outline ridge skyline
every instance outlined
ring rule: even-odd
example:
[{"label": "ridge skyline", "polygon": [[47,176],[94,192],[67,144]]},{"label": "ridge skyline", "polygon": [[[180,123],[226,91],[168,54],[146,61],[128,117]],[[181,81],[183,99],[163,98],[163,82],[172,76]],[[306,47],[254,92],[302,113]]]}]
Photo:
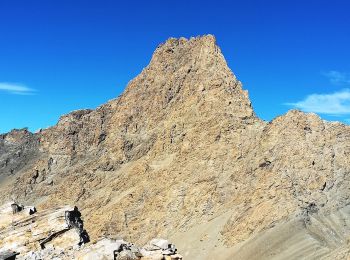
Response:
[{"label": "ridge skyline", "polygon": [[[26,126],[19,128],[13,128],[6,132],[0,132],[0,134],[5,134],[13,130],[28,129],[32,133],[36,133],[36,132],[50,128],[54,126],[59,122],[61,118],[75,112],[83,110],[89,110],[93,111],[106,104],[112,101],[116,100],[122,96],[126,90],[130,82],[139,76],[136,76],[128,81],[128,82],[120,93],[117,97],[113,97],[105,102],[100,104],[95,107],[83,108],[77,108],[66,113],[61,114],[57,120],[52,124],[45,127],[42,127],[38,129],[33,130],[30,126]],[[348,125],[348,122],[339,120],[330,120],[325,118],[318,113],[310,111],[304,111],[298,108],[291,108],[287,109],[284,113],[276,115],[270,119],[266,119],[260,115],[256,108],[251,100],[251,92],[249,92],[249,98],[252,103],[253,110],[258,117],[260,119],[267,122],[271,122],[277,118],[286,114],[291,111],[299,111],[304,113],[308,113],[315,114],[324,120],[332,122],[338,122],[343,124]],[[192,39],[202,38],[209,37],[213,37],[216,45],[216,39],[215,35],[211,34],[207,34],[203,35],[197,36],[192,36],[188,38],[182,37],[177,38],[173,37],[170,37],[165,41],[157,45],[153,54],[154,55],[158,49],[169,42],[174,41],[178,41],[183,39],[185,41],[189,41]],[[152,56],[147,66],[144,67],[138,75],[142,73],[149,66],[152,61]],[[291,106],[295,105],[295,103],[286,103],[285,106]],[[231,70],[234,75],[236,74]],[[237,79],[241,82],[241,79]],[[226,59],[224,60],[228,63]],[[244,89],[248,91],[248,89]]]}]

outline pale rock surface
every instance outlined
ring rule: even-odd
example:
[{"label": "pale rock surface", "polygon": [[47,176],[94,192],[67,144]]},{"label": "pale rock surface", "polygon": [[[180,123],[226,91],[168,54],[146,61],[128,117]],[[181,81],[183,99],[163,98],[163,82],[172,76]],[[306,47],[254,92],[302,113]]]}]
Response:
[{"label": "pale rock surface", "polygon": [[105,238],[101,239],[95,243],[89,243],[89,236],[83,228],[83,223],[80,213],[77,208],[68,206],[46,210],[41,212],[33,211],[33,207],[25,207],[13,202],[3,204],[0,208],[0,259],[8,260],[15,255],[16,259],[31,260],[53,259],[60,260],[70,259],[91,260],[102,260],[106,259],[127,260],[161,260],[166,259],[181,260],[182,256],[178,254],[176,247],[167,240],[161,239],[153,239],[145,247],[138,247],[131,243],[121,240],[114,240]]},{"label": "pale rock surface", "polygon": [[170,244],[167,240],[161,239],[154,239],[149,242],[146,246],[142,247],[138,247],[131,243],[129,243],[123,240],[114,240],[105,238],[100,240],[95,243],[87,245],[78,252],[75,253],[75,258],[81,260],[101,260],[105,259],[128,260],[161,260],[166,259],[181,260],[182,256],[176,252],[177,250],[174,244]]},{"label": "pale rock surface", "polygon": [[82,244],[88,242],[88,236],[83,228],[83,223],[80,217],[80,213],[76,207],[69,206],[44,210],[40,212],[32,211],[33,207],[20,207],[20,211],[14,211],[13,205],[18,205],[13,202],[4,204],[0,208],[0,256],[3,252],[12,251],[19,253],[18,259],[44,259],[51,258],[56,254],[60,254],[70,250],[73,246]]}]

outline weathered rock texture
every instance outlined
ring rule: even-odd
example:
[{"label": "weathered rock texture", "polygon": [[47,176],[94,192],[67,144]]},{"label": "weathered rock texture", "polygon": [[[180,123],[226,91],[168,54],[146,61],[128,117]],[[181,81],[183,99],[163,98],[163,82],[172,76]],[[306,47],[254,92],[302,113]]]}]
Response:
[{"label": "weathered rock texture", "polygon": [[153,239],[148,244],[143,247],[138,247],[131,243],[121,240],[115,240],[103,238],[95,243],[90,243],[89,236],[84,228],[80,212],[77,207],[65,206],[67,207],[54,208],[38,212],[35,207],[28,207],[12,202],[3,204],[0,208],[0,260],[6,260],[15,259],[32,260],[50,259],[63,260],[73,259],[86,260],[103,260],[107,259],[124,260],[181,260],[182,256],[177,253],[177,248],[167,240],[161,239]]},{"label": "weathered rock texture", "polygon": [[106,239],[104,238],[93,244],[90,244],[76,252],[75,257],[80,260],[92,260],[90,259],[99,260],[109,259],[122,260],[182,260],[182,256],[178,254],[175,246],[168,241],[163,239],[152,239],[148,244],[143,247],[138,247],[131,243],[129,243],[123,240],[118,240]]},{"label": "weathered rock texture", "polygon": [[27,260],[38,260],[47,259],[66,260],[70,259],[89,260],[103,260],[107,259],[124,260],[181,260],[182,256],[177,253],[177,248],[167,240],[161,239],[153,239],[145,247],[138,247],[131,243],[126,242],[122,240],[101,239],[95,243],[90,243],[89,236],[84,228],[80,212],[77,207],[65,206],[67,207],[54,208],[38,212],[35,207],[25,206],[12,202],[0,206],[0,260],[20,259]]},{"label": "weathered rock texture", "polygon": [[[315,115],[293,110],[269,122],[264,122],[255,115],[247,93],[229,69],[212,35],[188,39],[171,39],[157,48],[149,65],[134,79],[130,82],[121,96],[94,110],[80,110],[61,117],[57,125],[34,134],[21,131],[18,138],[8,138],[11,134],[3,135],[4,141],[0,142],[0,171],[3,199],[13,199],[46,207],[65,204],[77,204],[85,216],[87,230],[93,239],[114,234],[143,244],[152,237],[169,236],[187,259],[273,259],[283,259],[287,254],[290,259],[300,259],[299,243],[306,247],[303,254],[309,259],[322,257],[330,259],[349,253],[349,227],[347,206],[350,202],[350,127],[339,123],[325,122]],[[309,240],[310,230],[315,230],[314,243],[302,243]],[[14,158],[16,150],[21,150],[24,156],[18,161]],[[337,239],[333,240],[333,233],[323,232],[328,229],[335,232]],[[6,166],[6,157],[12,162]]]},{"label": "weathered rock texture", "polygon": [[23,207],[13,203],[6,203],[0,207],[0,256],[6,252],[13,251],[19,254],[19,259],[42,259],[33,257],[37,252],[41,252],[53,258],[53,255],[48,252],[54,252],[53,247],[56,253],[60,251],[64,252],[70,249],[74,246],[78,246],[90,241],[86,232],[83,228],[83,223],[80,217],[81,215],[77,208],[73,207],[67,207],[55,208],[38,212],[32,207]]}]

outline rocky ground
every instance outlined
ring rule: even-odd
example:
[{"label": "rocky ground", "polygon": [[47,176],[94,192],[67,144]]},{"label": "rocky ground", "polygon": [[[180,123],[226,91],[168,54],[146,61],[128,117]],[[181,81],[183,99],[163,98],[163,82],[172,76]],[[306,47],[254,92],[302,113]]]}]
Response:
[{"label": "rocky ground", "polygon": [[182,256],[178,254],[175,246],[168,241],[163,239],[153,239],[143,247],[138,247],[133,244],[123,240],[101,239],[93,243],[89,243],[90,239],[88,234],[84,228],[82,217],[77,207],[64,207],[51,209],[38,212],[35,207],[26,207],[12,202],[4,204],[0,208],[0,260],[10,260],[12,256],[17,259],[32,260],[52,259],[61,260],[75,259],[84,260],[103,260],[107,259],[124,260],[181,260]]},{"label": "rocky ground", "polygon": [[61,117],[57,125],[34,134],[24,130],[15,130],[0,137],[0,189],[2,202],[13,200],[37,206],[38,211],[63,205],[77,205],[84,215],[85,227],[93,243],[104,237],[111,239],[122,238],[142,245],[154,237],[165,237],[175,242],[186,259],[337,259],[345,259],[349,253],[349,245],[350,163],[350,127],[336,122],[326,122],[315,115],[293,110],[269,122],[263,121],[255,115],[247,93],[228,67],[214,37],[210,35],[189,39],[170,39],[156,49],[148,66],[130,82],[121,96],[93,110],[80,110]]}]

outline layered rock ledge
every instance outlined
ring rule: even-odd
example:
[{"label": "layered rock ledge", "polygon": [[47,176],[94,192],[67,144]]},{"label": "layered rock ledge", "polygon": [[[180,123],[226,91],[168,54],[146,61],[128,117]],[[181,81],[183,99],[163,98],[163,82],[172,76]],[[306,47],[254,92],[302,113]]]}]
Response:
[{"label": "layered rock ledge", "polygon": [[28,260],[51,259],[62,259],[101,260],[105,259],[126,260],[136,260],[140,259],[147,260],[161,260],[166,259],[181,260],[182,256],[178,254],[175,246],[166,240],[162,239],[153,239],[148,244],[143,247],[138,247],[131,243],[121,240],[115,240],[104,238],[91,243],[88,235],[83,225],[83,221],[78,208],[69,206],[41,211],[37,212],[36,208],[25,206],[12,202],[4,204],[0,208],[0,260],[21,259]]}]

